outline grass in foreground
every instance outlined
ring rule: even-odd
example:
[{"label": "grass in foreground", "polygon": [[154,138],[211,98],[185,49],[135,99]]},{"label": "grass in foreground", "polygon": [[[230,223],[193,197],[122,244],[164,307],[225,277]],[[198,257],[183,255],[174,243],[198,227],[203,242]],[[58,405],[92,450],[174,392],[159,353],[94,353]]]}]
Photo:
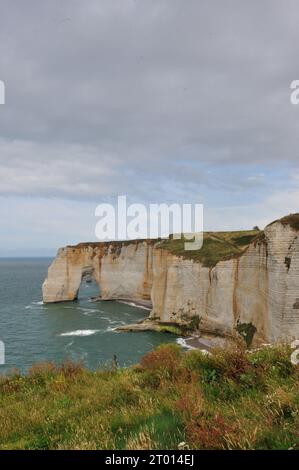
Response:
[{"label": "grass in foreground", "polygon": [[35,365],[26,377],[15,372],[0,379],[0,449],[176,449],[180,447],[200,449],[280,449],[299,448],[299,367],[291,365],[289,348],[281,346],[249,353],[241,349],[214,352],[210,357],[198,351],[185,352],[176,345],[165,345],[146,355],[139,365],[128,369],[89,371],[81,365],[68,362],[59,367],[52,364]]}]

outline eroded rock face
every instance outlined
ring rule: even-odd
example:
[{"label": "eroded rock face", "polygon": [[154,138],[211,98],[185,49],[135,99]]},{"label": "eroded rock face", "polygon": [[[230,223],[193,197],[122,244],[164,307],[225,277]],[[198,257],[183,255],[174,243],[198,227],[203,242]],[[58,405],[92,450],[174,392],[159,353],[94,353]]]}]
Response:
[{"label": "eroded rock face", "polygon": [[43,302],[57,302],[74,300],[77,296],[82,278],[87,271],[100,284],[102,299],[152,300],[151,318],[161,322],[185,323],[189,319],[200,318],[200,329],[215,333],[234,336],[241,332],[243,336],[252,332],[253,344],[299,338],[299,231],[279,221],[265,228],[264,236],[250,244],[248,248],[241,256],[225,261],[218,262],[214,268],[204,267],[201,263],[173,255],[153,241],[143,241],[120,243],[81,244],[75,247],[69,247],[59,250],[57,257],[49,269],[48,276],[43,286]]},{"label": "eroded rock face", "polygon": [[56,258],[49,269],[48,276],[43,285],[43,299],[45,303],[68,301],[75,300],[77,297],[81,281],[87,271],[100,286],[103,300],[119,299],[138,300],[150,300],[152,285],[152,254],[154,242],[137,242],[128,243],[114,243],[82,244],[72,247],[63,248],[59,250]]}]

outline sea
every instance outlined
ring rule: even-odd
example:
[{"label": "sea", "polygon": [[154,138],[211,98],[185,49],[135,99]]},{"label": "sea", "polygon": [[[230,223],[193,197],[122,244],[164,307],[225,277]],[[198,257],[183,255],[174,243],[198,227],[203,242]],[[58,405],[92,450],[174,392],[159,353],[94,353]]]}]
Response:
[{"label": "sea", "polygon": [[5,360],[0,362],[0,374],[7,374],[15,368],[26,374],[33,364],[50,361],[59,364],[69,359],[83,362],[85,366],[93,370],[105,367],[111,367],[114,355],[120,367],[127,367],[136,363],[148,352],[163,343],[183,341],[173,335],[159,332],[117,332],[117,327],[125,324],[134,323],[147,317],[149,312],[143,308],[114,301],[104,301],[92,302],[91,298],[100,294],[96,283],[82,282],[77,301],[53,304],[42,304],[42,284],[47,274],[47,270],[52,260],[48,258],[33,258],[5,259],[1,258],[0,263],[0,342],[5,348]]}]

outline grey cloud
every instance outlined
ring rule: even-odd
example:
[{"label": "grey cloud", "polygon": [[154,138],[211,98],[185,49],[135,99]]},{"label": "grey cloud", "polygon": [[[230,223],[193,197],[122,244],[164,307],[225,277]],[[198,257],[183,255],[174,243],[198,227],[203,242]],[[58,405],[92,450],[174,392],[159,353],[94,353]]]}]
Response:
[{"label": "grey cloud", "polygon": [[[209,174],[208,170],[238,163],[251,175],[253,165],[296,164],[299,117],[299,108],[290,105],[288,84],[297,77],[297,47],[299,36],[299,9],[296,0],[279,1],[201,0],[154,0],[92,0],[85,2],[74,0],[43,2],[31,0],[1,1],[0,70],[7,89],[7,103],[0,111],[0,125],[2,141],[0,148],[0,193],[5,194],[32,194],[36,195],[91,198],[112,194],[120,190],[144,196],[145,191],[158,194],[168,182],[174,183],[173,191],[182,192],[185,185],[200,192],[206,187],[218,187],[221,182]],[[226,191],[241,186],[259,185],[259,181],[248,180],[237,174],[223,181],[222,186]]]}]

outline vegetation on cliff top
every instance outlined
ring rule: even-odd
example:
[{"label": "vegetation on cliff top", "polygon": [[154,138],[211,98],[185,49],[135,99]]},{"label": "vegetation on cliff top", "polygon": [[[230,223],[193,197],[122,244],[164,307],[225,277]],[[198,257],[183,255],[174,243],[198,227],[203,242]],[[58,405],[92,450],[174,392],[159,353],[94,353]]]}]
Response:
[{"label": "vegetation on cliff top", "polygon": [[283,218],[279,220],[283,225],[289,225],[295,230],[299,231],[299,213],[295,213],[284,217]]},{"label": "vegetation on cliff top", "polygon": [[[106,242],[101,242],[81,243],[71,248],[75,249],[77,248],[105,246],[108,247],[112,245],[112,250],[117,251],[123,246],[129,245],[133,243],[137,244],[145,242],[149,244],[154,244],[158,242],[160,247],[168,251],[174,255],[200,262],[207,267],[213,267],[220,261],[226,260],[239,256],[244,252],[251,242],[256,241],[262,241],[264,236],[264,231],[256,229],[257,230],[222,232],[205,232],[203,246],[200,250],[185,251],[184,247],[184,243],[190,241],[183,238],[179,239],[173,239],[173,237],[163,240],[159,239],[155,240],[147,239]],[[279,222],[285,225],[289,225],[295,230],[299,231],[299,213],[294,213],[273,222],[269,225]]]},{"label": "vegetation on cliff top", "polygon": [[121,246],[127,246],[131,244],[139,245],[145,242],[152,245],[158,243],[158,246],[177,256],[181,256],[187,259],[191,259],[195,261],[201,262],[208,267],[214,267],[219,261],[229,259],[233,257],[241,255],[252,241],[259,238],[263,232],[259,230],[251,230],[249,231],[217,232],[205,232],[203,247],[199,250],[185,251],[184,244],[187,240],[183,237],[180,239],[173,239],[173,237],[166,239],[147,239],[105,242],[91,242],[81,243],[75,246],[68,246],[74,250],[85,248],[100,248],[101,246],[107,249],[110,248],[112,254],[120,255]]},{"label": "vegetation on cliff top", "polygon": [[127,369],[90,371],[79,364],[66,363],[59,367],[52,364],[35,365],[26,377],[16,372],[0,379],[0,449],[167,449],[188,448],[211,449],[278,449],[299,448],[299,366],[293,366],[290,361],[290,349],[284,346],[263,349],[249,353],[241,348],[237,350],[217,350],[211,355],[206,355],[196,350],[185,352],[176,345],[164,345],[144,357],[139,365]]},{"label": "vegetation on cliff top", "polygon": [[191,259],[195,261],[200,262],[207,267],[213,267],[220,261],[229,259],[242,254],[251,242],[263,232],[256,230],[252,230],[248,231],[218,232],[205,232],[204,235],[203,247],[199,250],[185,251],[184,244],[186,240],[182,237],[181,239],[175,239],[171,238],[162,241],[160,246],[164,249],[175,255],[184,257],[186,259]]}]

